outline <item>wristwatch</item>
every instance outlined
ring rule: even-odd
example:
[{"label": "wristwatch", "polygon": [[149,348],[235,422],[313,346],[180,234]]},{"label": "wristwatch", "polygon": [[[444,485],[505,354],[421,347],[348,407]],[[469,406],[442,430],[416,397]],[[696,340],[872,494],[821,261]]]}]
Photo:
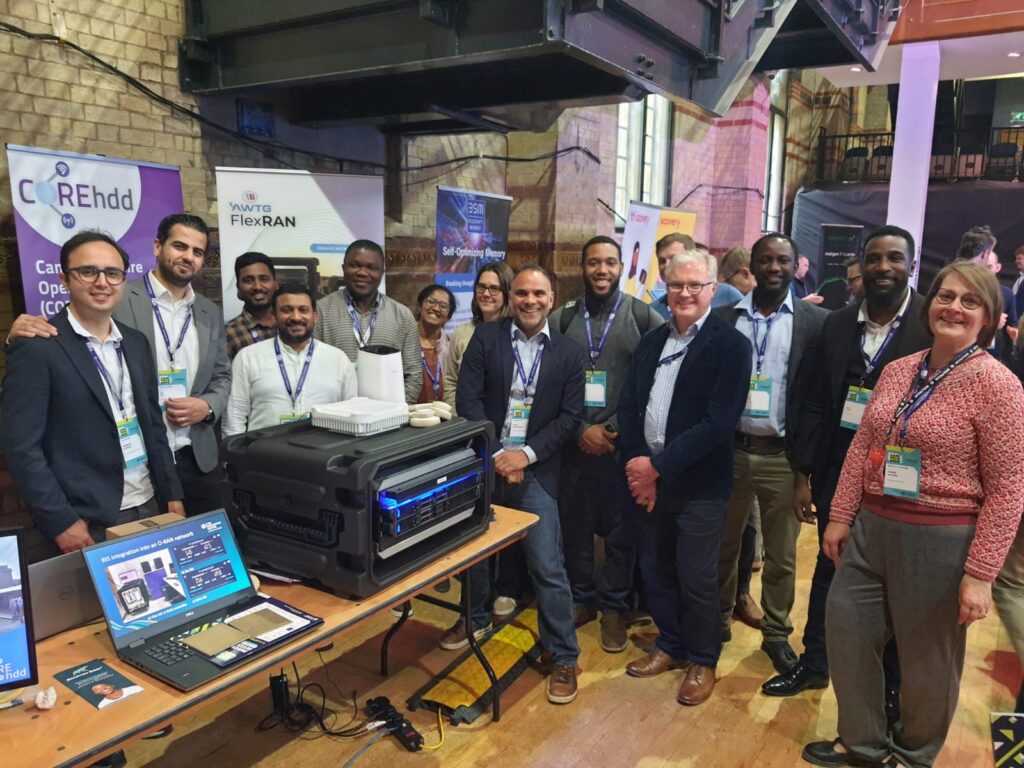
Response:
[{"label": "wristwatch", "polygon": [[211,406],[207,415],[202,421],[203,424],[210,425],[214,425],[216,418]]}]

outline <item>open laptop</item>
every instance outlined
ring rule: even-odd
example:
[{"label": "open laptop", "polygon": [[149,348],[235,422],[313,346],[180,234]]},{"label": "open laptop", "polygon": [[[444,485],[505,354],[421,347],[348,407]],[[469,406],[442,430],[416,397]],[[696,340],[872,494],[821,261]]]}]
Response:
[{"label": "open laptop", "polygon": [[69,629],[87,624],[102,617],[102,611],[83,556],[80,550],[30,564],[28,568],[32,585],[31,604],[34,621],[34,638],[36,642]]},{"label": "open laptop", "polygon": [[238,545],[223,509],[90,546],[82,551],[119,658],[185,692],[225,673],[232,666],[322,624],[323,620],[273,599],[258,595],[244,566]]}]

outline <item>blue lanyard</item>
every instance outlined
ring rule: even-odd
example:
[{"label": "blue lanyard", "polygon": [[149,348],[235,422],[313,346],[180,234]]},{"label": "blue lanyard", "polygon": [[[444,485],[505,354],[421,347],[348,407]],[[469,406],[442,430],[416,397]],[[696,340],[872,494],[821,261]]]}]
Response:
[{"label": "blue lanyard", "polygon": [[620,291],[618,296],[609,316],[604,325],[601,336],[598,343],[595,348],[590,322],[590,314],[586,304],[586,298],[582,299],[584,306],[584,319],[590,359],[591,359],[592,367],[596,368],[598,359],[606,342],[611,325],[615,318],[623,297],[623,295]]},{"label": "blue lanyard", "polygon": [[157,302],[155,294],[150,282],[148,274],[143,281],[151,301],[156,321],[161,332],[172,370],[176,368],[175,363],[175,355],[181,348],[192,321],[192,311],[189,312],[183,325],[176,345],[172,350],[169,334],[163,319],[161,310]]},{"label": "blue lanyard", "polygon": [[767,350],[767,344],[772,324],[779,311],[777,310],[765,320],[766,327],[764,336],[759,345],[757,341],[758,329],[760,320],[755,316],[751,317],[753,341],[756,351],[757,358],[756,365],[756,375],[760,377]]},{"label": "blue lanyard", "polygon": [[[865,383],[870,377],[876,368],[885,351],[896,334],[910,309],[911,302],[908,300],[907,307],[896,317],[885,338],[873,357],[867,362],[867,366],[865,372],[860,380],[860,386],[863,387]],[[862,331],[861,336],[861,344],[862,354],[865,345],[867,329],[867,323],[865,323],[865,327]]]},{"label": "blue lanyard", "polygon": [[439,398],[440,394],[441,378],[441,357],[439,353],[437,356],[436,372],[431,372],[425,353],[421,350],[421,360],[423,368],[431,384],[435,400]]},{"label": "blue lanyard", "polygon": [[892,419],[887,435],[891,433],[898,421],[903,418],[899,433],[900,445],[905,440],[908,426],[911,416],[927,402],[937,385],[957,367],[978,350],[978,346],[976,342],[960,352],[943,368],[930,378],[928,376],[928,352],[923,356],[916,376],[909,392],[899,403]]},{"label": "blue lanyard", "polygon": [[379,295],[375,302],[374,308],[371,315],[368,331],[364,337],[361,321],[346,290],[343,294],[349,312],[357,342],[360,348],[364,347],[369,343],[372,338],[379,308]]},{"label": "blue lanyard", "polygon": [[283,381],[286,391],[292,402],[292,411],[294,413],[304,385],[312,360],[314,349],[315,341],[310,339],[305,361],[293,395],[292,388],[284,362],[280,346],[279,338],[274,338],[275,353]]},{"label": "blue lanyard", "polygon": [[117,354],[119,371],[118,380],[118,385],[115,389],[110,373],[96,351],[91,341],[87,346],[94,362],[106,386],[117,402],[122,415],[122,419],[128,419],[124,399],[124,366],[123,353],[119,342],[115,342],[115,349]]},{"label": "blue lanyard", "polygon": [[539,348],[535,357],[528,378],[525,372],[517,342],[513,342],[513,349],[517,370],[524,387],[524,398],[528,404],[532,401],[531,389],[538,370],[545,347],[546,339],[542,337]]}]

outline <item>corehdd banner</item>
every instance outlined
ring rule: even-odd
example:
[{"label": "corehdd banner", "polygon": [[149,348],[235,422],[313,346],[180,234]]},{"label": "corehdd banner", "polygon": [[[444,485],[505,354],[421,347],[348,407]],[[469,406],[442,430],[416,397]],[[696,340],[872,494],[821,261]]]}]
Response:
[{"label": "corehdd banner", "polygon": [[238,256],[249,251],[265,253],[274,263],[279,283],[294,281],[305,283],[322,296],[334,291],[343,283],[342,261],[349,244],[358,239],[369,239],[384,246],[383,177],[314,173],[296,170],[274,170],[218,167],[216,171],[224,316],[227,321],[241,313],[242,303],[237,297],[234,263]]},{"label": "corehdd banner", "polygon": [[24,295],[27,313],[51,316],[62,309],[69,299],[61,282],[59,253],[61,245],[75,233],[87,229],[101,230],[112,236],[130,256],[129,279],[139,276],[154,266],[153,242],[160,219],[172,213],[181,213],[183,206],[179,167],[20,146],[8,144],[7,150]]},{"label": "corehdd banner", "polygon": [[512,197],[453,188],[437,187],[436,259],[435,274],[436,282],[449,288],[457,298],[457,309],[449,327],[468,321],[476,274],[481,267],[491,262],[505,260],[507,252],[509,221]]},{"label": "corehdd banner", "polygon": [[657,241],[671,233],[693,235],[696,219],[696,213],[649,205],[633,201],[629,206],[622,242],[622,254],[624,266],[619,285],[622,291],[649,304],[665,292],[664,284],[660,277],[655,249]]}]

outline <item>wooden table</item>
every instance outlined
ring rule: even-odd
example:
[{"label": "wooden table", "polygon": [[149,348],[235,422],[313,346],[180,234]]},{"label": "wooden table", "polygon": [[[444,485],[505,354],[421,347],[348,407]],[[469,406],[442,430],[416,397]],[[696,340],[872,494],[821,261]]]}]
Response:
[{"label": "wooden table", "polygon": [[[158,729],[192,710],[211,703],[256,678],[265,683],[262,675],[337,639],[347,630],[409,599],[523,538],[538,517],[521,511],[494,506],[494,519],[485,533],[366,600],[352,601],[301,585],[262,584],[263,592],[326,620],[323,625],[234,669],[224,676],[185,694],[118,660],[104,624],[93,624],[46,639],[37,645],[40,685],[56,687],[58,697],[55,709],[43,712],[26,706],[0,711],[0,764],[32,767],[86,765],[120,748],[125,743]],[[54,679],[55,674],[94,659],[102,659],[114,669],[145,688],[143,692],[116,706],[99,711]]]}]

